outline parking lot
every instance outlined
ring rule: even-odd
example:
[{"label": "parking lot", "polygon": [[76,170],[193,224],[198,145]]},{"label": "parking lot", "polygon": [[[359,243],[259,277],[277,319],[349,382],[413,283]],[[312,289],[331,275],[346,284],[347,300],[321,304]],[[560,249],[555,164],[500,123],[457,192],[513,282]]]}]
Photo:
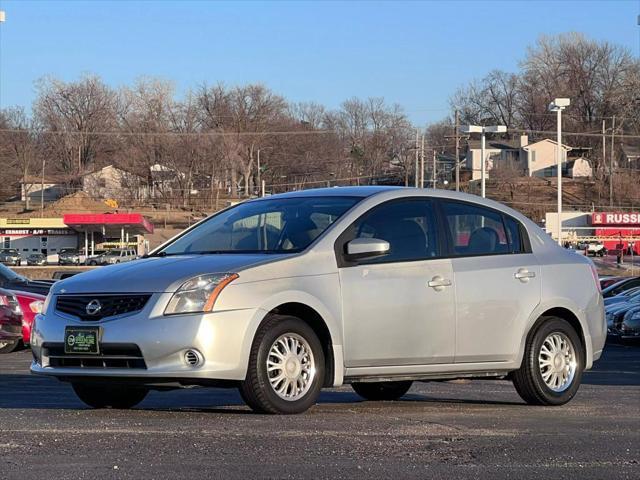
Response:
[{"label": "parking lot", "polygon": [[135,411],[91,410],[84,407],[65,383],[29,375],[30,352],[25,350],[0,357],[0,477],[9,479],[76,478],[355,478],[628,478],[640,478],[640,347],[610,344],[594,370],[586,374],[577,398],[564,407],[529,407],[522,402],[509,382],[487,380],[416,383],[402,402],[363,402],[347,387],[323,392],[320,403],[306,414],[294,416],[265,416],[251,413],[234,390],[204,389],[152,393]]}]

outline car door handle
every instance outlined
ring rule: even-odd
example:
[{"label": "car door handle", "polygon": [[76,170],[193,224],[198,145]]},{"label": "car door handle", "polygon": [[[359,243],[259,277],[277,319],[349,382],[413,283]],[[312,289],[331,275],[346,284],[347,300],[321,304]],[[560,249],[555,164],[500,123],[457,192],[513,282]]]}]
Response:
[{"label": "car door handle", "polygon": [[528,270],[524,268],[520,268],[514,275],[515,278],[525,283],[529,281],[529,279],[536,277],[535,272],[528,271]]},{"label": "car door handle", "polygon": [[441,291],[444,287],[447,287],[452,285],[451,281],[440,276],[435,276],[428,282],[428,286],[432,288],[437,291]]}]

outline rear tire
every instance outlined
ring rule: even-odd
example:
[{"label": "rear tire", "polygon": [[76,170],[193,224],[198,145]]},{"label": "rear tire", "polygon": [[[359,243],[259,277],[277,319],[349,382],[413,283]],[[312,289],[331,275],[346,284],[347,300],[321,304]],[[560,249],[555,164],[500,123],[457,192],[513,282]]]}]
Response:
[{"label": "rear tire", "polygon": [[377,401],[386,401],[397,400],[406,394],[411,387],[413,382],[411,381],[394,381],[392,382],[372,382],[352,383],[351,386],[355,392],[366,400]]},{"label": "rear tire", "polygon": [[20,341],[15,341],[11,342],[0,342],[0,354],[6,354],[11,353],[17,349],[19,345]]},{"label": "rear tire", "polygon": [[512,380],[516,390],[523,400],[532,405],[563,405],[574,397],[579,388],[585,360],[585,353],[580,339],[574,328],[564,319],[553,316],[542,317],[542,323],[529,335],[521,368],[512,373]]},{"label": "rear tire", "polygon": [[243,399],[256,413],[291,414],[302,413],[315,404],[324,383],[325,371],[325,360],[322,346],[316,334],[310,326],[297,317],[284,315],[270,315],[260,327],[257,332],[252,345],[246,379],[240,384],[240,393]]},{"label": "rear tire", "polygon": [[142,402],[148,393],[148,389],[141,387],[116,387],[109,385],[100,385],[81,383],[73,383],[72,388],[80,400],[90,407],[98,409],[103,408],[128,409],[133,407]]}]

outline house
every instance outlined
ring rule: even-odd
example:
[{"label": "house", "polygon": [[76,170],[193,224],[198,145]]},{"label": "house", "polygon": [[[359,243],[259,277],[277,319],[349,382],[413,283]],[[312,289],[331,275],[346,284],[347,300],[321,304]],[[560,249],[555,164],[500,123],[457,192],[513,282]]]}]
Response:
[{"label": "house", "polygon": [[[527,136],[522,136],[517,141],[493,140],[486,140],[485,147],[485,163],[487,178],[491,169],[496,168],[513,169],[520,175],[526,174],[526,161],[521,148],[527,144]],[[481,158],[482,149],[480,140],[470,139],[468,143],[465,166],[465,169],[471,172],[470,180],[479,180],[481,176],[482,163]]]},{"label": "house", "polygon": [[[556,156],[557,142],[550,139],[545,139],[534,143],[524,145],[521,149],[525,152],[526,164],[526,175],[531,176],[544,177],[557,176],[557,161]],[[561,161],[563,166],[563,172],[566,172],[567,153],[572,149],[566,145],[562,145],[561,155],[562,155]]]},{"label": "house", "polygon": [[640,144],[621,143],[620,153],[617,166],[621,168],[640,169]]},{"label": "house", "polygon": [[58,176],[40,176],[34,175],[25,177],[20,182],[20,197],[21,201],[26,201],[27,195],[31,201],[35,200],[40,202],[44,197],[44,201],[54,201],[60,198],[66,194],[66,186],[68,182],[66,178]]},{"label": "house", "polygon": [[[487,140],[485,146],[485,156],[487,179],[493,169],[509,170],[516,176],[528,176],[547,177],[556,175],[556,150],[557,142],[550,139],[544,139],[530,144],[527,135],[522,135],[516,141]],[[470,180],[479,180],[481,176],[481,145],[479,140],[469,140],[466,159],[466,169],[471,172]],[[563,174],[568,174],[567,154],[572,148],[566,145],[562,145],[562,154]],[[582,176],[586,170],[588,163],[587,159],[581,158],[576,171]]]},{"label": "house", "polygon": [[81,182],[82,190],[94,197],[105,199],[115,199],[142,200],[149,197],[149,190],[146,184],[146,179],[135,173],[113,165],[109,165],[81,175]]}]

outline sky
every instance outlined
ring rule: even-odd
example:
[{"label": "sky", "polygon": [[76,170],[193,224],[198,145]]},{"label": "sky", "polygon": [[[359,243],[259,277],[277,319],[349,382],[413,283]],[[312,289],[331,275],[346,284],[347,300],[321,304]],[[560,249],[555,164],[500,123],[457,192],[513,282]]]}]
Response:
[{"label": "sky", "polygon": [[527,49],[540,35],[576,31],[628,47],[636,55],[640,55],[640,0],[576,1],[525,1],[323,2],[281,1],[277,2],[149,1],[64,1],[0,0],[0,10],[6,11],[6,22],[0,25],[0,107],[20,105],[29,109],[36,95],[36,80],[49,75],[69,82],[91,72],[113,87],[132,83],[142,75],[173,80],[178,96],[204,83],[233,85],[260,82],[292,101],[315,101],[334,109],[350,97],[383,97],[390,103],[399,103],[414,123],[423,124],[444,118],[449,114],[448,100],[458,87],[495,69],[516,71]]}]

